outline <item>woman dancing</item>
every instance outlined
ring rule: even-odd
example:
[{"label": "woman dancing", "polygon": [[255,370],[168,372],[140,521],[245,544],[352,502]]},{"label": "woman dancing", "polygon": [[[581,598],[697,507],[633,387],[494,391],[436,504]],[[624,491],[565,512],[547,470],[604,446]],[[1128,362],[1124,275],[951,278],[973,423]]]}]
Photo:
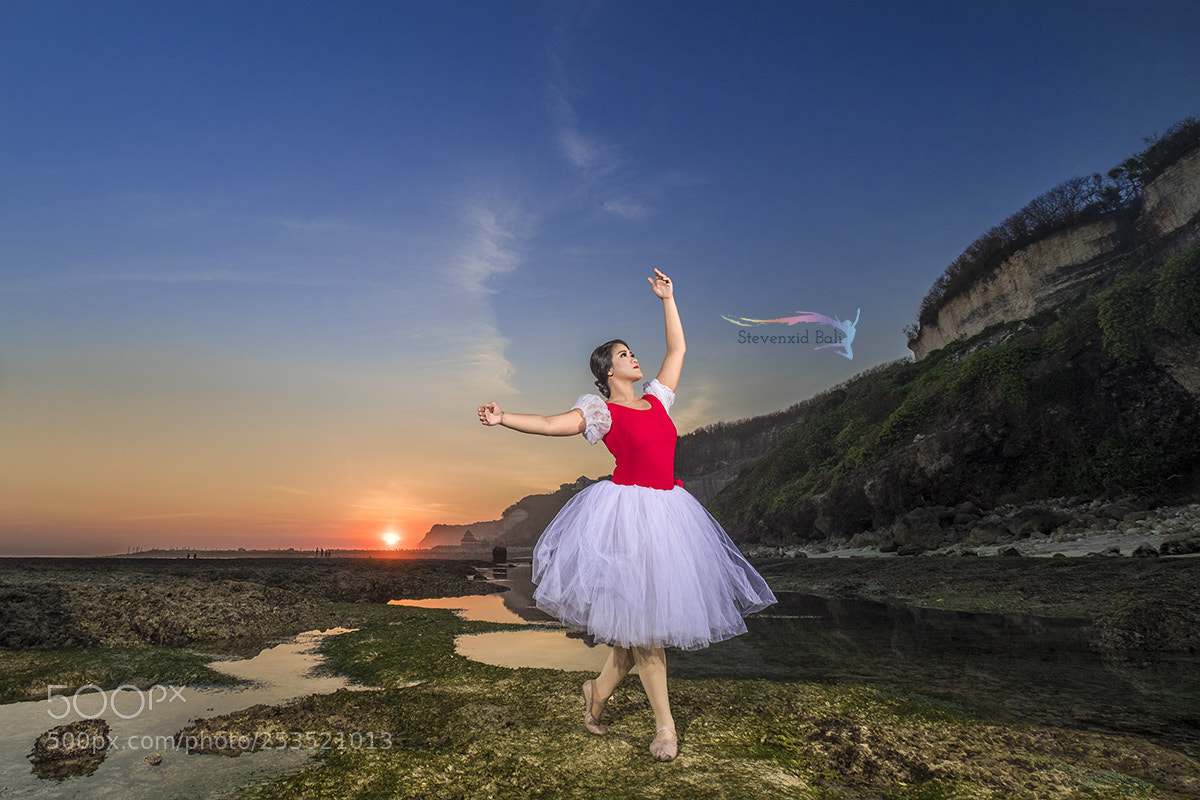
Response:
[{"label": "woman dancing", "polygon": [[678,741],[667,690],[665,647],[695,650],[747,631],[743,617],[775,602],[776,598],[719,525],[673,476],[677,432],[669,416],[685,355],[685,339],[670,279],[657,269],[649,280],[664,308],[667,353],[655,378],[643,384],[640,398],[633,387],[644,377],[636,357],[621,339],[604,343],[592,352],[590,367],[602,396],[583,394],[569,412],[548,416],[506,413],[494,402],[478,408],[479,419],[486,426],[502,426],[526,433],[556,436],[583,434],[592,445],[602,440],[616,459],[612,480],[592,484],[570,500],[541,535],[533,554],[534,599],[540,609],[614,647],[598,677],[583,683],[585,729],[596,735],[608,733],[600,721],[607,699],[635,664],[655,717],[656,732],[649,749],[655,760],[670,761],[677,755]]}]

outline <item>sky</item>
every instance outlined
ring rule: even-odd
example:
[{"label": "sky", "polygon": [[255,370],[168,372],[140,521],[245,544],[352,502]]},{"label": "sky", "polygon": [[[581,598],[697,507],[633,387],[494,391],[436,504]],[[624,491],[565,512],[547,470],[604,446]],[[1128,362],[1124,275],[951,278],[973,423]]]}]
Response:
[{"label": "sky", "polygon": [[[783,409],[864,370],[908,355],[903,332],[932,283],[970,242],[1046,190],[1073,177],[1107,171],[1178,121],[1200,114],[1200,4],[1193,0],[904,2],[372,1],[0,0],[0,555],[116,555],[134,548],[377,548],[388,531],[413,548],[433,524],[493,520],[520,497],[612,471],[611,455],[579,437],[550,439],[480,426],[474,409],[492,399],[511,412],[560,413],[593,388],[586,360],[597,343],[623,337],[652,375],[663,354],[662,308],[645,279],[656,267],[672,277],[689,347],[673,416],[680,432]],[[746,342],[724,317],[778,318],[803,311],[859,320],[852,360],[806,345]],[[833,331],[817,325],[755,327],[756,335]]]}]

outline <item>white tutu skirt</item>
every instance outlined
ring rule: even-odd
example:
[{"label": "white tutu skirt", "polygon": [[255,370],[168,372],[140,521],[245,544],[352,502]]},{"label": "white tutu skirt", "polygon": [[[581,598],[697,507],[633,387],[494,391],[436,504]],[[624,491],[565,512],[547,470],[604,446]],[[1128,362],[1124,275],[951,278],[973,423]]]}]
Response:
[{"label": "white tutu skirt", "polygon": [[565,505],[540,537],[532,556],[536,606],[573,628],[587,631],[598,641],[625,647],[674,647],[692,651],[747,631],[743,617],[776,602],[774,594],[704,507],[681,487],[661,490],[602,481],[587,487]]}]

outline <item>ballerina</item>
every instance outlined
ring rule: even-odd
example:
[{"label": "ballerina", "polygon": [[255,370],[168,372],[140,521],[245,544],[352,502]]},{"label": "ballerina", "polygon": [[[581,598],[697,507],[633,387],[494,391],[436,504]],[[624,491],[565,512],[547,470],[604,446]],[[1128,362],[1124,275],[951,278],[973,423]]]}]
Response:
[{"label": "ballerina", "polygon": [[476,409],[481,423],[533,434],[563,436],[582,434],[592,444],[603,441],[617,461],[611,480],[596,482],[572,498],[543,532],[533,552],[534,598],[539,608],[613,646],[598,676],[583,683],[585,729],[600,736],[608,732],[601,719],[607,699],[635,664],[653,711],[656,729],[649,751],[655,760],[670,761],[678,754],[678,739],[669,701],[665,648],[698,649],[747,631],[743,617],[776,602],[776,597],[714,519],[674,477],[675,428],[669,415],[682,369],[686,346],[671,279],[656,268],[649,281],[664,310],[666,354],[656,377],[644,383],[640,397],[633,386],[644,377],[638,360],[624,340],[607,341],[592,352],[590,366],[601,395],[584,394],[568,412],[551,415],[507,413],[494,401]]}]

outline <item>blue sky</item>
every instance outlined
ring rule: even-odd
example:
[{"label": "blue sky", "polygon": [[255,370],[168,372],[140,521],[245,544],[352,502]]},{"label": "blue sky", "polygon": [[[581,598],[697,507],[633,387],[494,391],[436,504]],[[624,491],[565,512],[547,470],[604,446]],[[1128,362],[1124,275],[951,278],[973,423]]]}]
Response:
[{"label": "blue sky", "polygon": [[[599,341],[625,336],[645,364],[662,357],[661,315],[645,279],[656,266],[674,278],[690,347],[675,415],[680,430],[780,409],[872,366],[907,355],[902,333],[932,282],[975,237],[1060,181],[1108,169],[1143,147],[1143,139],[1200,112],[1200,2],[1114,2],[19,2],[0,3],[0,553],[123,552],[130,546],[365,546],[395,528],[411,546],[432,523],[492,519],[519,497],[612,469],[604,448],[478,428],[473,408],[493,398],[512,411],[562,412],[591,387],[586,356]],[[852,363],[827,350],[742,344],[723,317],[779,317],[803,310],[850,318],[862,308]]]}]

